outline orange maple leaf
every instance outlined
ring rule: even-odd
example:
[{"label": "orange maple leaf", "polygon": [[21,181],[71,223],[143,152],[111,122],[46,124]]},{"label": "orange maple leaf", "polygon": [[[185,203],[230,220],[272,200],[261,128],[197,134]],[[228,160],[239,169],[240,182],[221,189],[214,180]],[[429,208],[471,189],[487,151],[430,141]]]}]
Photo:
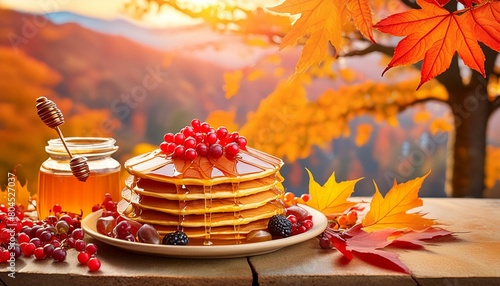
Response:
[{"label": "orange maple leaf", "polygon": [[396,36],[407,36],[396,45],[394,56],[383,73],[395,66],[413,64],[424,59],[421,71],[421,80],[417,89],[424,83],[445,71],[450,65],[453,55],[457,52],[466,65],[485,76],[484,64],[485,56],[479,45],[478,40],[483,42],[496,50],[499,45],[498,39],[500,32],[500,24],[498,20],[499,3],[495,0],[486,2],[480,6],[464,9],[454,12],[449,12],[436,3],[431,3],[421,0],[417,0],[417,4],[423,9],[415,9],[390,16],[377,23],[374,27],[383,32]]},{"label": "orange maple leaf", "polygon": [[423,176],[398,185],[395,181],[390,191],[386,194],[385,198],[382,197],[376,184],[375,185],[376,191],[370,204],[370,209],[363,220],[362,223],[364,231],[369,232],[390,228],[398,230],[407,229],[418,231],[422,231],[430,227],[435,224],[434,220],[426,218],[420,213],[407,213],[408,211],[423,205],[422,199],[418,198],[418,192],[424,180],[430,172]]},{"label": "orange maple leaf", "polygon": [[293,24],[292,28],[285,36],[280,45],[280,49],[293,45],[302,38],[307,37],[301,56],[296,66],[296,73],[301,73],[311,66],[320,63],[327,55],[329,42],[338,52],[342,44],[342,29],[343,25],[353,19],[354,24],[363,35],[373,41],[372,26],[372,16],[370,7],[367,0],[341,0],[337,1],[325,0],[287,0],[279,5],[269,9],[279,13],[301,14],[300,18]]},{"label": "orange maple leaf", "polygon": [[320,186],[315,180],[311,172],[306,168],[309,175],[309,189],[310,199],[305,203],[309,206],[321,212],[327,216],[336,215],[341,214],[358,203],[346,201],[354,190],[355,184],[361,179],[345,181],[337,183],[335,179],[335,173],[332,174],[324,185]]}]

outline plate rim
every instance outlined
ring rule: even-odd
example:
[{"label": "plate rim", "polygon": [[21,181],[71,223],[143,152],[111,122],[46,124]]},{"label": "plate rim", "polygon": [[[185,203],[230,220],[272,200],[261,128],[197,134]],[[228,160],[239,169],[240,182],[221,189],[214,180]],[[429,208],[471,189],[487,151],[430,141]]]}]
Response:
[{"label": "plate rim", "polygon": [[101,234],[97,232],[95,225],[98,218],[102,214],[102,210],[91,213],[84,218],[81,222],[81,226],[85,233],[97,240],[109,245],[111,245],[127,251],[145,254],[160,256],[182,258],[229,258],[253,256],[272,252],[282,248],[306,241],[315,237],[324,231],[328,222],[326,216],[319,211],[306,205],[300,204],[298,205],[309,211],[313,219],[313,227],[304,233],[285,238],[275,239],[267,241],[243,244],[225,245],[210,245],[212,246],[196,245],[179,246],[171,245],[159,245],[136,242],[131,242],[110,237]]}]

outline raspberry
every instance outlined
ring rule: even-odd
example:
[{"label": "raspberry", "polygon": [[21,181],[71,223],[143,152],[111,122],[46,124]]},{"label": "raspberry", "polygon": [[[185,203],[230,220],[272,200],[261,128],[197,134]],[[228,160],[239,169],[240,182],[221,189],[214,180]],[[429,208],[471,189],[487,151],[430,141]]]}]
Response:
[{"label": "raspberry", "polygon": [[165,235],[162,241],[162,244],[167,245],[187,245],[189,242],[189,240],[187,236],[184,232],[180,231],[175,231],[175,232]]},{"label": "raspberry", "polygon": [[283,215],[275,215],[270,218],[270,219],[268,223],[268,228],[269,234],[270,232],[272,236],[283,237],[287,237],[291,235],[292,233],[292,222],[289,220]]}]

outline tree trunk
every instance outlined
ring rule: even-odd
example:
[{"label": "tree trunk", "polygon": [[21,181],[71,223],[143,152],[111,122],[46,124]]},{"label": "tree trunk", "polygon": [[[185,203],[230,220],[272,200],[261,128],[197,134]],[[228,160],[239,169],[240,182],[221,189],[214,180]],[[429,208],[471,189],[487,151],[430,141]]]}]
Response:
[{"label": "tree trunk", "polygon": [[445,191],[449,196],[458,197],[482,197],[485,187],[486,136],[487,125],[490,113],[485,79],[474,72],[469,85],[465,86],[461,84],[457,84],[453,90],[449,90],[449,102],[454,118],[455,127],[454,132],[450,133],[449,141],[446,184]]}]

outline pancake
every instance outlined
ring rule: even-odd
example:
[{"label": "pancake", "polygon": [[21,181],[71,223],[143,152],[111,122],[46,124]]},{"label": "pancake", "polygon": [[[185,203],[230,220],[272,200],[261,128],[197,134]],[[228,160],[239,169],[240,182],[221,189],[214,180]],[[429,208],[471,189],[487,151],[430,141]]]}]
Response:
[{"label": "pancake", "polygon": [[234,156],[224,155],[219,157],[211,156],[198,156],[189,159],[177,157],[161,148],[132,158],[125,162],[124,167],[130,175],[126,180],[118,210],[125,218],[154,226],[161,235],[180,230],[186,233],[191,240],[205,245],[211,245],[218,241],[235,244],[244,242],[247,235],[253,231],[266,230],[269,218],[277,214],[282,214],[286,211],[281,201],[284,191],[282,186],[283,178],[278,172],[284,163],[281,159],[249,147],[242,146]]}]

